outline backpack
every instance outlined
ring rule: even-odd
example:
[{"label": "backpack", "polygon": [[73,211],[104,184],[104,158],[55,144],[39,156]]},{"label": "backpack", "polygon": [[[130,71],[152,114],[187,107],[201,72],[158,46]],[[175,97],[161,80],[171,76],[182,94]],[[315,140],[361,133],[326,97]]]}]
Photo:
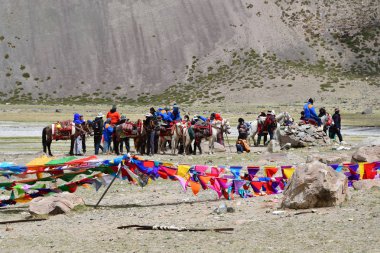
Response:
[{"label": "backpack", "polygon": [[326,125],[329,126],[333,125],[333,120],[331,115],[329,114],[327,114],[327,118]]}]

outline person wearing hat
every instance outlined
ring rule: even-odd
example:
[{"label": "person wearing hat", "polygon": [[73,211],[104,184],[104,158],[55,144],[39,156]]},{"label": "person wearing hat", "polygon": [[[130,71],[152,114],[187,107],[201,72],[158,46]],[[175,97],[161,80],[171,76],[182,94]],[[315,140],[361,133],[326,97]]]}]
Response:
[{"label": "person wearing hat", "polygon": [[341,133],[341,119],[340,112],[339,108],[335,108],[335,112],[333,116],[332,117],[333,121],[333,125],[330,127],[329,131],[329,135],[331,139],[334,139],[336,134],[338,137],[340,142],[343,142],[343,139]]},{"label": "person wearing hat", "polygon": [[[273,138],[275,128],[276,130],[277,125],[276,118],[274,114],[274,111],[268,110],[266,118],[264,122],[264,129],[266,129],[268,131],[270,139],[271,141]],[[267,144],[266,142],[265,144]]]},{"label": "person wearing hat", "polygon": [[94,133],[94,143],[95,155],[97,155],[99,154],[99,150],[100,148],[103,152],[103,148],[101,144],[102,137],[103,131],[103,124],[104,126],[103,117],[104,115],[100,112],[95,118],[92,124],[92,126]]},{"label": "person wearing hat", "polygon": [[[82,155],[86,153],[85,134],[80,134],[75,141],[74,147],[75,147],[76,152],[73,152],[77,155]],[[75,112],[73,122],[74,124],[75,122],[76,128],[81,129],[83,123],[84,125],[85,121],[82,114],[76,113]]]},{"label": "person wearing hat", "polygon": [[268,129],[264,127],[264,125],[267,115],[265,112],[261,112],[259,116],[257,118],[257,132],[258,136],[256,146],[259,146],[261,141],[262,136],[264,141],[263,146],[267,141]]},{"label": "person wearing hat", "polygon": [[312,98],[310,98],[306,104],[305,104],[303,108],[304,110],[305,119],[307,120],[311,119],[317,122],[318,126],[320,127],[322,123],[320,118],[318,116],[313,105],[313,101],[314,102]]}]

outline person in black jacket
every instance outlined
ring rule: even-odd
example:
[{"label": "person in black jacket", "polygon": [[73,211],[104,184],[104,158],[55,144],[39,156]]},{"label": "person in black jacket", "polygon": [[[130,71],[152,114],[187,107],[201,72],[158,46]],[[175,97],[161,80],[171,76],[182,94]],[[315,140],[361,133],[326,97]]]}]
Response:
[{"label": "person in black jacket", "polygon": [[100,148],[103,152],[103,148],[101,145],[102,136],[103,132],[103,123],[104,125],[103,118],[103,114],[101,113],[99,113],[93,122],[94,137],[94,141],[95,155],[97,155],[99,154],[99,150]]},{"label": "person in black jacket", "polygon": [[334,124],[330,127],[329,134],[331,139],[334,139],[336,134],[338,137],[340,142],[344,141],[343,140],[341,133],[341,118],[339,108],[336,108],[335,111],[334,115],[332,116]]}]

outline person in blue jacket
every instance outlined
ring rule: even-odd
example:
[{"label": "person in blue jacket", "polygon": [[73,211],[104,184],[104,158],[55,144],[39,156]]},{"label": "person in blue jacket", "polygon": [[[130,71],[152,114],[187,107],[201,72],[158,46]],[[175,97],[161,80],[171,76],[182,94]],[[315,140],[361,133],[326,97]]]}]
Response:
[{"label": "person in blue jacket", "polygon": [[110,154],[110,147],[112,139],[112,135],[114,130],[113,126],[111,124],[111,119],[109,118],[108,117],[104,124],[103,129],[103,133],[104,145],[103,153],[108,154]]},{"label": "person in blue jacket", "polygon": [[[79,147],[83,152],[84,155],[86,152],[86,136],[85,134],[81,134],[77,139],[79,139],[75,141],[81,141],[81,147]],[[73,123],[75,123],[75,125],[81,125],[85,122],[83,118],[83,115],[79,114],[80,113],[75,113],[74,116]],[[80,155],[79,153],[78,155]]]},{"label": "person in blue jacket", "polygon": [[74,116],[73,122],[76,124],[80,125],[84,123],[83,116],[83,115],[78,114],[80,113],[75,113]]},{"label": "person in blue jacket", "polygon": [[320,118],[318,116],[313,105],[313,100],[311,97],[306,104],[305,104],[303,108],[304,110],[304,116],[307,120],[311,119],[317,122],[318,126],[321,126],[322,123]]},{"label": "person in blue jacket", "polygon": [[175,102],[173,105],[173,109],[172,114],[171,116],[173,121],[181,121],[182,119],[180,114],[179,107]]}]

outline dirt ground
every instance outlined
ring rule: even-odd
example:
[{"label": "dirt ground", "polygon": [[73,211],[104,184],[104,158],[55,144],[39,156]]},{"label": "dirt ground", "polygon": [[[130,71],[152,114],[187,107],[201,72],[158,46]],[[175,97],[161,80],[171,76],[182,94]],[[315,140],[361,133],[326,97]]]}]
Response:
[{"label": "dirt ground", "polygon": [[[87,206],[80,206],[67,215],[50,216],[46,221],[5,225],[0,225],[0,252],[81,252],[85,251],[96,252],[186,252],[262,252],[266,251],[287,252],[379,252],[380,242],[378,238],[380,219],[380,188],[364,192],[350,190],[351,199],[339,207],[315,209],[314,213],[300,213],[306,210],[285,210],[285,214],[277,215],[272,213],[278,209],[282,194],[243,199],[239,197],[233,200],[218,199],[214,191],[201,191],[197,197],[189,191],[184,193],[178,182],[158,180],[143,188],[128,184],[124,181],[116,181],[102,202],[100,208],[94,210],[94,206],[104,190],[102,187],[97,193],[94,189],[78,188],[77,194],[85,200]],[[241,155],[224,153],[192,157],[156,155],[153,159],[162,161],[203,163],[230,162],[237,164],[252,164],[253,161],[276,164],[300,164],[305,161],[305,154],[311,151],[306,149],[272,154],[265,153],[265,148],[257,148],[256,153]],[[233,232],[228,233],[206,232],[186,232],[122,230],[116,228],[125,225],[161,225],[191,228],[234,228]],[[0,208],[0,221],[16,220],[29,217],[27,204]],[[28,162],[34,155],[0,155],[1,160],[11,161],[12,156],[17,163]],[[217,214],[213,210],[223,203],[235,210],[231,213]],[[334,154],[349,157],[353,150],[338,152]],[[321,154],[327,153],[321,149]]]}]

